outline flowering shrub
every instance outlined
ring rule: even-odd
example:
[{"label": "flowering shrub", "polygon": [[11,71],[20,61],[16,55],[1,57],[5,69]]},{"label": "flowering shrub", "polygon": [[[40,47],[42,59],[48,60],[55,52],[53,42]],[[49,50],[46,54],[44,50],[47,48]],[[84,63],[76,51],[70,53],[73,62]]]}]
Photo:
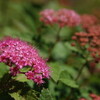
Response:
[{"label": "flowering shrub", "polygon": [[[100,27],[99,18],[94,15],[86,14],[82,14],[82,15],[73,10],[65,8],[60,9],[59,5],[51,4],[55,1],[50,1],[49,8],[53,9],[46,9],[42,10],[42,8],[48,7],[46,0],[42,0],[42,3],[45,3],[43,7],[40,0],[39,5],[35,4],[27,3],[21,4],[17,3],[11,4],[13,0],[9,0],[4,4],[4,0],[0,0],[0,7],[3,11],[0,10],[1,14],[0,15],[0,37],[1,35],[0,44],[0,100],[100,100],[100,42]],[[69,6],[78,1],[73,2],[72,4],[73,0],[71,0]],[[77,12],[82,10],[76,7]],[[39,53],[38,51],[36,48],[39,48]],[[3,4],[7,5],[6,8]],[[53,10],[57,8],[59,10]],[[37,0],[33,2],[38,2]],[[9,1],[11,3],[9,6]],[[69,1],[67,0],[67,4]],[[48,60],[48,65],[47,63]]]}]

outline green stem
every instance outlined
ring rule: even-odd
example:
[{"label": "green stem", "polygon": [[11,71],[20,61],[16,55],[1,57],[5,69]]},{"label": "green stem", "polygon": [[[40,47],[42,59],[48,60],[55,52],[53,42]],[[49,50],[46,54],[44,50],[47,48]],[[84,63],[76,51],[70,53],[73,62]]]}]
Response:
[{"label": "green stem", "polygon": [[87,63],[85,63],[85,65],[84,63],[82,67],[81,67],[77,76],[75,79],[76,82],[80,77],[83,70]]},{"label": "green stem", "polygon": [[52,51],[57,43],[59,40],[60,42],[60,36],[59,36],[62,28],[60,27],[57,32],[56,35],[56,40],[52,47],[52,48],[49,49],[49,58],[48,56],[50,62],[51,58]]},{"label": "green stem", "polygon": [[62,28],[60,27],[58,30],[57,34],[56,35],[56,40],[55,45],[56,43],[56,42],[60,41],[60,33]]},{"label": "green stem", "polygon": [[[83,70],[87,64],[87,60],[86,59],[86,63],[84,63],[82,67],[80,69],[75,79],[76,83],[80,77]],[[67,96],[67,100],[70,100],[72,97],[73,89],[72,87],[68,97]]]}]

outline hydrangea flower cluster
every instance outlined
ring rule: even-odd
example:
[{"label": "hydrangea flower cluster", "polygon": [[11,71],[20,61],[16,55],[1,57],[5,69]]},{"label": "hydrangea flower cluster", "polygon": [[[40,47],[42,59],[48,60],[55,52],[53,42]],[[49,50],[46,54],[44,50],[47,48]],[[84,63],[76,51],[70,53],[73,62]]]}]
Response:
[{"label": "hydrangea flower cluster", "polygon": [[97,16],[96,18],[94,15],[83,14],[82,16],[81,14],[81,23],[84,29],[85,28],[86,29],[93,25],[96,25],[98,22]]},{"label": "hydrangea flower cluster", "polygon": [[55,11],[51,9],[46,9],[48,10],[45,10],[41,12],[40,13],[40,17],[41,15],[40,20],[46,24],[57,24],[61,27],[70,26],[70,27],[74,26],[78,26],[80,24],[81,20],[80,16],[74,11],[72,10],[65,9],[61,9],[57,11]]},{"label": "hydrangea flower cluster", "polygon": [[[100,100],[100,96],[99,96],[95,94],[91,94],[88,96],[90,96],[92,100]],[[87,100],[89,99],[81,98],[78,100]]]},{"label": "hydrangea flower cluster", "polygon": [[26,72],[25,72],[22,74],[25,74],[27,78],[32,80],[38,84],[40,84],[44,82],[43,79],[45,78],[49,78],[50,75],[49,68],[46,64],[46,61],[42,59],[39,55],[37,50],[31,46],[27,44],[29,43],[22,41],[18,39],[12,38],[8,37],[10,38],[6,38],[0,41],[0,62],[2,62],[8,65],[9,67],[10,65],[10,74],[13,76],[15,76],[19,73],[23,73],[21,72],[21,70],[22,68],[28,66],[30,67],[30,70]]}]

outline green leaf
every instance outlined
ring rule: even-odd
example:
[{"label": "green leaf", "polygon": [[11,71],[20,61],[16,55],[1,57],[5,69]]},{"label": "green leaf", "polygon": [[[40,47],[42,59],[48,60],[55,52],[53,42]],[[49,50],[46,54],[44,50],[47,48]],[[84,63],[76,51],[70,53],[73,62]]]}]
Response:
[{"label": "green leaf", "polygon": [[60,81],[66,85],[73,88],[78,88],[78,86],[74,80],[69,79],[65,78],[67,79],[63,78],[60,78]]},{"label": "green leaf", "polygon": [[51,95],[50,91],[47,89],[43,89],[41,93],[40,98],[37,100],[54,100],[52,96]]},{"label": "green leaf", "polygon": [[[10,93],[10,96],[13,97],[15,100],[38,100],[37,93],[34,90],[29,90],[29,91],[27,91],[27,94],[24,95],[23,96],[19,94],[17,91],[16,93]],[[26,92],[26,91],[25,92]]]},{"label": "green leaf", "polygon": [[8,66],[3,63],[0,63],[0,78],[2,78],[4,74],[8,72],[9,68]]},{"label": "green leaf", "polygon": [[27,100],[25,98],[20,95],[18,94],[20,93],[11,93],[10,96],[14,98],[16,100]]},{"label": "green leaf", "polygon": [[[78,88],[78,86],[75,81],[70,77],[72,76],[71,73],[72,71],[73,73],[72,74],[73,74],[77,73],[73,70],[70,70],[70,67],[59,63],[52,63],[50,64],[52,73],[51,76],[51,78],[56,82],[60,81],[61,82],[68,86],[72,87],[73,88]],[[67,71],[71,71],[71,72],[69,72]],[[67,70],[67,68],[68,68],[68,69]]]},{"label": "green leaf", "polygon": [[27,82],[28,80],[24,74],[19,74],[15,77],[14,78],[14,79],[20,82]]},{"label": "green leaf", "polygon": [[55,46],[52,52],[52,55],[54,59],[60,60],[64,60],[69,56],[71,52],[62,42],[58,42]]},{"label": "green leaf", "polygon": [[66,85],[71,87],[74,88],[78,88],[78,85],[76,83],[76,81],[75,81],[71,78],[69,73],[66,71],[62,71],[60,75],[60,76],[59,80]]},{"label": "green leaf", "polygon": [[60,65],[57,63],[50,63],[51,69],[52,73],[51,71],[51,76],[54,81],[57,82],[59,79],[60,74],[61,70]]},{"label": "green leaf", "polygon": [[79,49],[75,47],[71,46],[71,44],[67,42],[66,41],[65,45],[67,48],[73,51],[79,52]]}]

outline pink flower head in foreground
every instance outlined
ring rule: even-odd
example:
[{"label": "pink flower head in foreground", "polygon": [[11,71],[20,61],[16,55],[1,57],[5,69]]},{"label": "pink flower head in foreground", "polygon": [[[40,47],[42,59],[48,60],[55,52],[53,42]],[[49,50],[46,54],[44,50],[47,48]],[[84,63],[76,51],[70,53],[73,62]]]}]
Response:
[{"label": "pink flower head in foreground", "polygon": [[50,9],[46,9],[48,10],[45,10],[41,12],[40,11],[41,18],[40,16],[40,20],[46,24],[57,24],[61,27],[68,26],[73,27],[71,26],[76,26],[80,24],[80,19],[81,19],[79,15],[73,10],[63,9],[59,9],[61,10],[55,11]]},{"label": "pink flower head in foreground", "polygon": [[11,75],[15,76],[19,73],[21,73],[20,70],[24,67],[29,66],[30,68],[30,70],[24,73],[27,77],[27,78],[32,80],[38,84],[40,84],[44,82],[43,79],[45,78],[49,78],[50,75],[49,68],[46,64],[46,61],[41,58],[38,53],[38,51],[27,43],[18,39],[10,38],[6,38],[1,41],[0,42],[0,62],[2,62],[8,65],[9,67],[10,65],[10,71]]},{"label": "pink flower head in foreground", "polygon": [[96,25],[98,23],[98,19],[94,16],[93,15],[83,14],[85,15],[81,15],[81,20],[83,28],[87,29],[89,27],[93,25]]},{"label": "pink flower head in foreground", "polygon": [[61,27],[68,26],[72,27],[73,26],[78,26],[79,25],[81,20],[80,21],[80,17],[74,10],[62,9],[60,10],[58,10],[57,13],[57,22],[60,26]]},{"label": "pink flower head in foreground", "polygon": [[54,24],[56,22],[55,11],[51,9],[47,9],[40,12],[40,14],[41,18],[40,16],[40,20],[46,24]]}]

